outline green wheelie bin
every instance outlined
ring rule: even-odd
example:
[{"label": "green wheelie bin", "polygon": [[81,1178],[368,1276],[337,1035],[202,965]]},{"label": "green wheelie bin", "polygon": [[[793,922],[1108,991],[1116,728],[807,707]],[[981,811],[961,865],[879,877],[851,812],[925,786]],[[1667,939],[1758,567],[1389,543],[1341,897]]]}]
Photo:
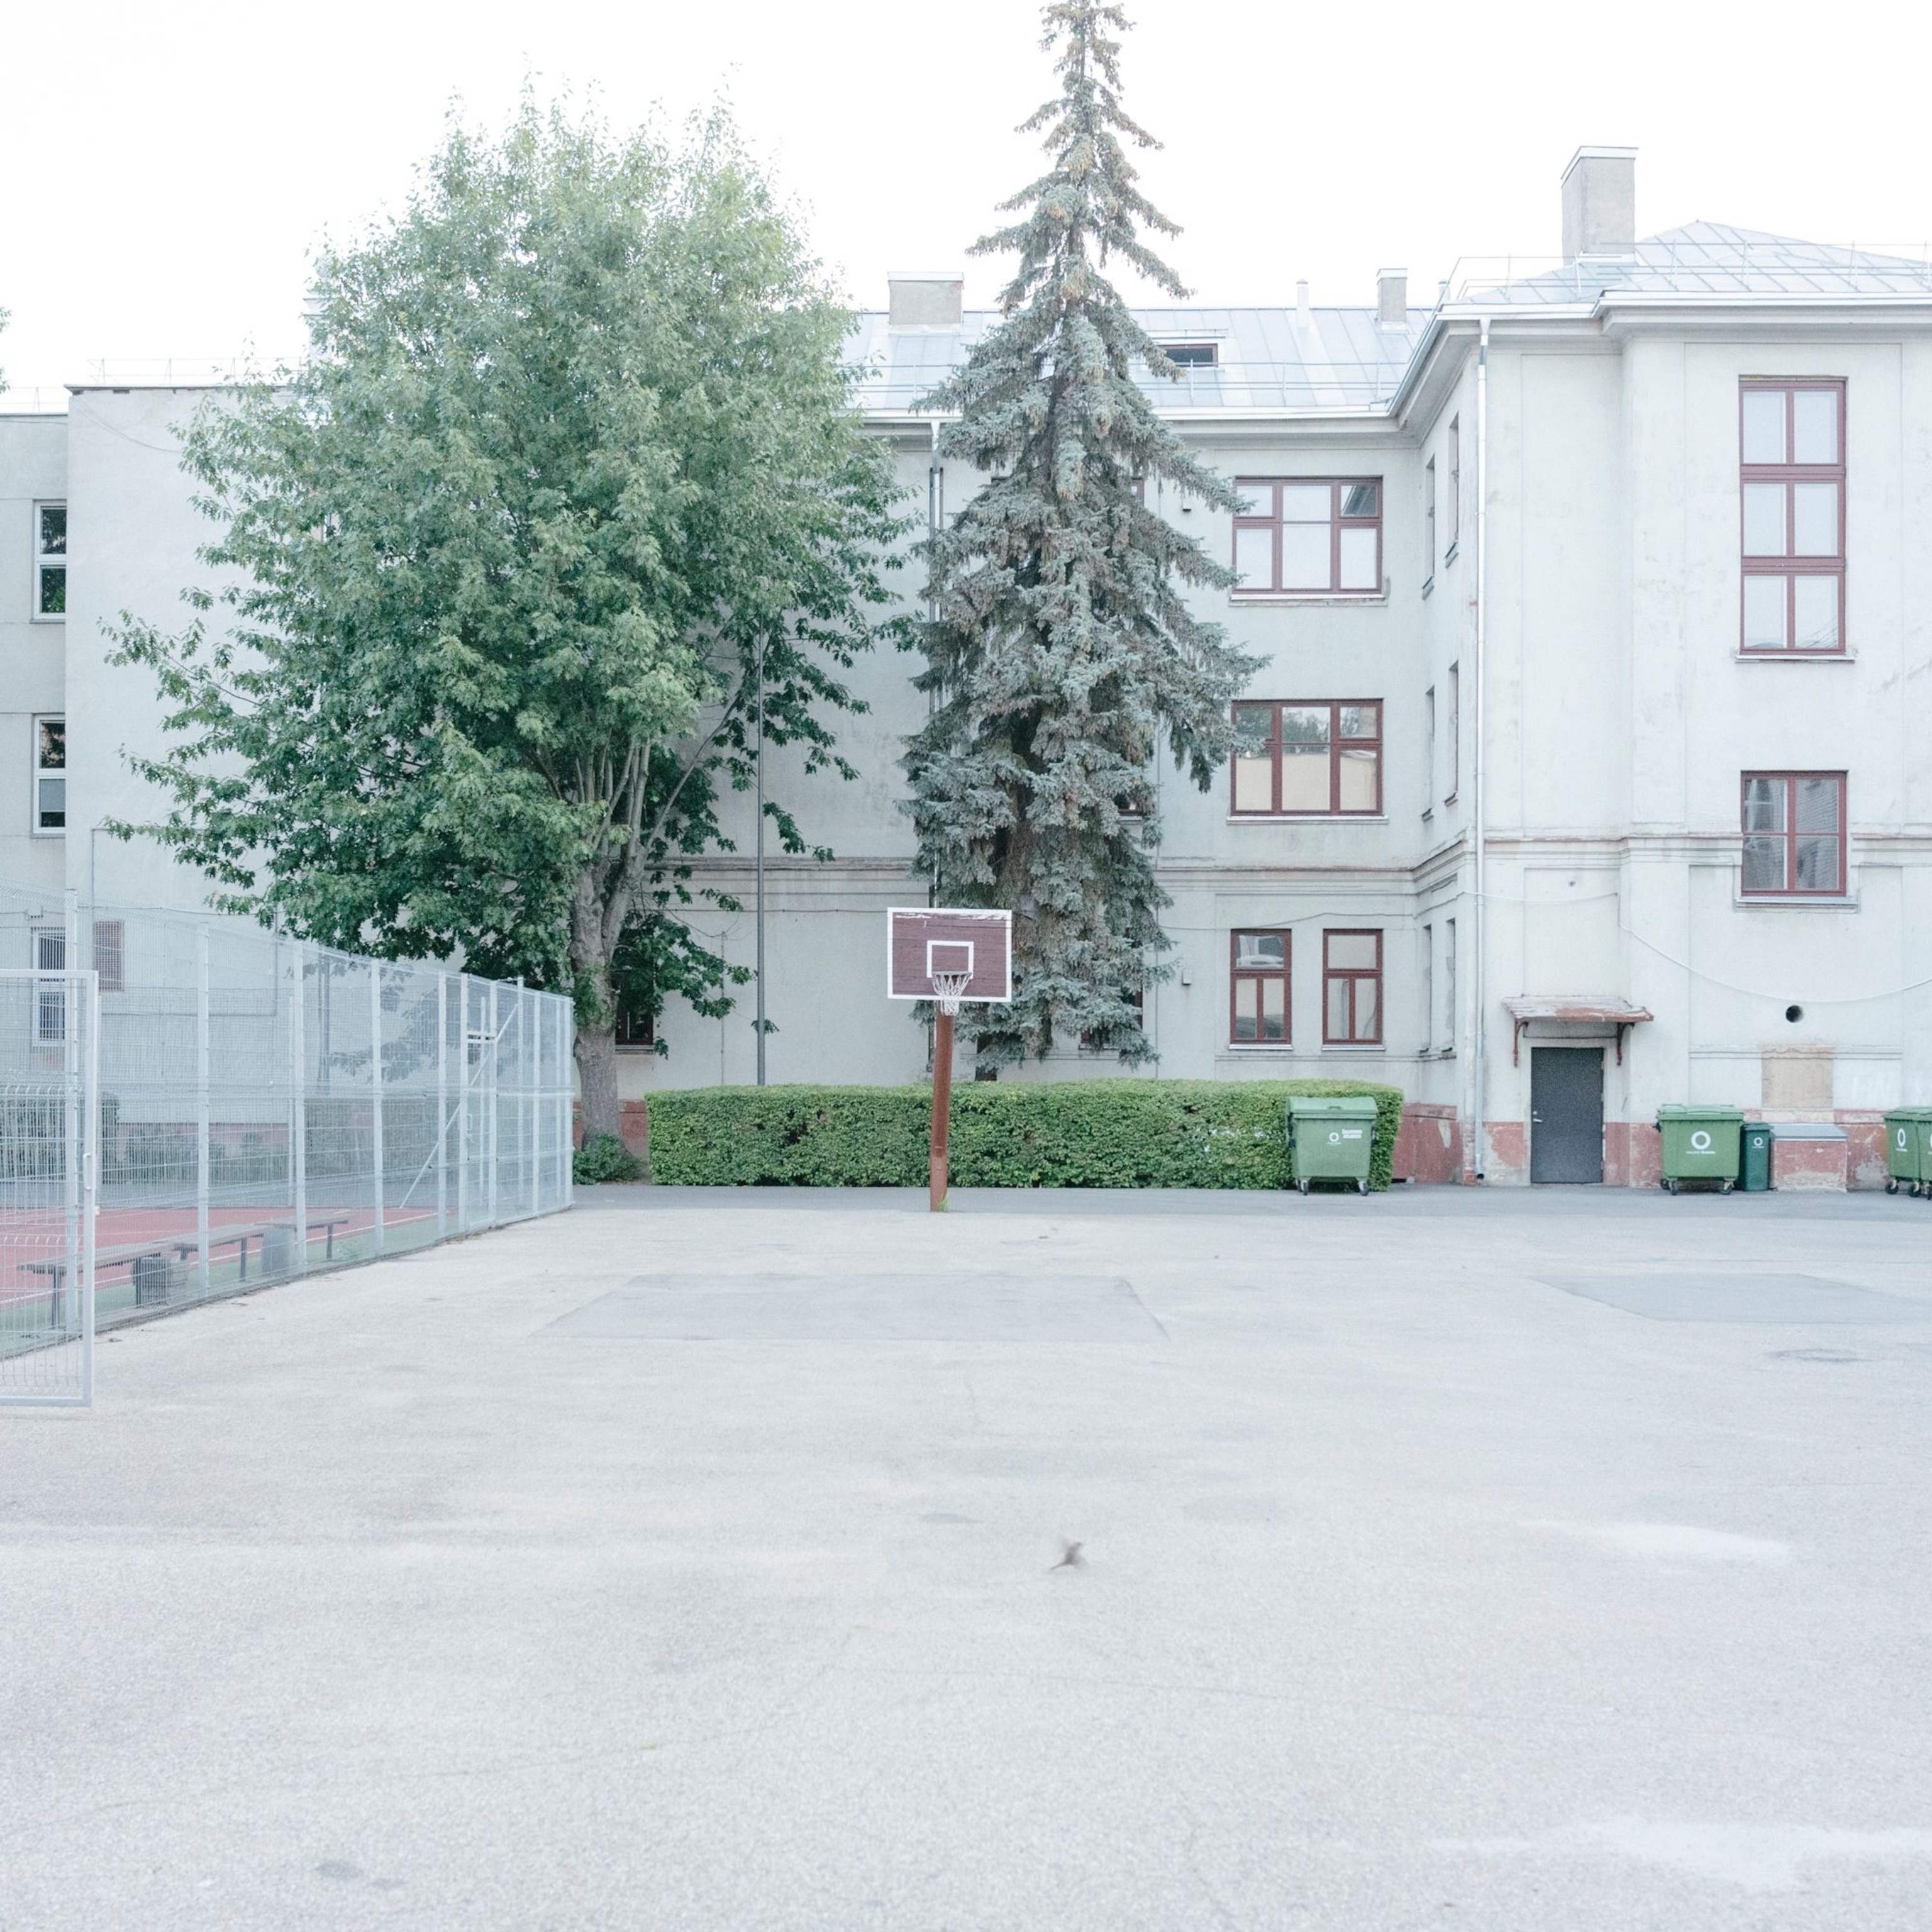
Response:
[{"label": "green wheelie bin", "polygon": [[1928,1153],[1932,1153],[1932,1108],[1906,1107],[1891,1110],[1885,1116],[1888,1160],[1887,1192],[1895,1192],[1904,1185],[1909,1193],[1932,1192],[1932,1166],[1928,1166]]},{"label": "green wheelie bin", "polygon": [[1773,1128],[1768,1122],[1747,1122],[1742,1130],[1742,1152],[1740,1186],[1746,1193],[1770,1190]]},{"label": "green wheelie bin", "polygon": [[1368,1193],[1376,1103],[1369,1096],[1292,1096],[1288,1102],[1288,1132],[1294,1176],[1300,1192],[1306,1196],[1311,1180],[1325,1180],[1353,1183],[1360,1194]]},{"label": "green wheelie bin", "polygon": [[1661,1185],[1675,1195],[1684,1181],[1711,1181],[1726,1193],[1734,1190],[1739,1174],[1743,1112],[1740,1108],[1666,1104],[1659,1107],[1658,1124],[1661,1138]]}]

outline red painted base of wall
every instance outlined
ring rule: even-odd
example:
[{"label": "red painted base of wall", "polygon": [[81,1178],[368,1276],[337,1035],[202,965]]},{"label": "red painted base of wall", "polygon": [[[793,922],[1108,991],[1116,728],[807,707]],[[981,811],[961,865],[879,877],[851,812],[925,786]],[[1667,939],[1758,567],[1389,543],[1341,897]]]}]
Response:
[{"label": "red painted base of wall", "polygon": [[1606,1124],[1604,1149],[1605,1184],[1632,1187],[1656,1186],[1661,1176],[1661,1140],[1654,1124],[1632,1122]]},{"label": "red painted base of wall", "polygon": [[1772,1143],[1772,1184],[1775,1191],[1816,1190],[1844,1191],[1846,1188],[1849,1140],[1802,1140],[1777,1138]]},{"label": "red painted base of wall", "polygon": [[[628,1150],[648,1167],[650,1150],[650,1123],[648,1101],[628,1100],[621,1102],[620,1136]],[[584,1137],[580,1107],[573,1101],[572,1112],[572,1142],[574,1146],[581,1147]]]},{"label": "red painted base of wall", "polygon": [[1393,1158],[1393,1174],[1395,1179],[1421,1184],[1454,1184],[1462,1180],[1462,1133],[1454,1106],[1440,1103],[1406,1103]]}]

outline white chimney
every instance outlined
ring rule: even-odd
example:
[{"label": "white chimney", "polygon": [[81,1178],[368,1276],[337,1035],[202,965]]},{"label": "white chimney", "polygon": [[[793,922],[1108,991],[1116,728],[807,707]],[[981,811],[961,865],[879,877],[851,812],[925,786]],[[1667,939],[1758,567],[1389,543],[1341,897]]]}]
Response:
[{"label": "white chimney", "polygon": [[1296,282],[1296,312],[1298,327],[1305,332],[1312,328],[1312,311],[1310,293],[1310,284],[1305,279]]},{"label": "white chimney", "polygon": [[1407,280],[1406,267],[1390,267],[1377,271],[1378,320],[1384,326],[1406,326],[1408,317]]},{"label": "white chimney", "polygon": [[963,322],[963,275],[956,272],[889,272],[889,326],[894,328],[959,328]]},{"label": "white chimney", "polygon": [[1635,148],[1584,146],[1576,150],[1564,173],[1562,183],[1562,250],[1566,262],[1582,256],[1627,256],[1634,254],[1636,235],[1634,180]]}]

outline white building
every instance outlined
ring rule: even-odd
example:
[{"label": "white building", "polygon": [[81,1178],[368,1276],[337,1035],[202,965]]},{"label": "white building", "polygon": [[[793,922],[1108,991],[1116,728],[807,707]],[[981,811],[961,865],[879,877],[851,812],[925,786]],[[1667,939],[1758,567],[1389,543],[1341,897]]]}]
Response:
[{"label": "white building", "polygon": [[[1428,310],[1411,308],[1400,270],[1363,306],[1161,310],[1144,320],[1187,367],[1160,405],[1203,458],[1241,484],[1250,513],[1236,519],[1183,500],[1158,505],[1243,574],[1213,614],[1264,664],[1238,708],[1243,752],[1208,796],[1162,771],[1161,862],[1175,976],[1148,986],[1144,1016],[1162,1076],[1226,1078],[1361,1074],[1402,1086],[1416,1106],[1406,1161],[1420,1177],[1477,1166],[1488,1179],[1654,1179],[1659,1102],[1712,1101],[1846,1130],[1854,1180],[1882,1174],[1876,1114],[1901,1100],[1932,1100],[1932,646],[1920,584],[1932,571],[1932,272],[1924,263],[1702,224],[1636,242],[1632,152],[1582,149],[1563,176],[1563,258],[1466,272]],[[0,417],[0,639],[16,667],[0,734],[17,815],[0,821],[0,874],[127,902],[195,903],[199,882],[92,829],[148,810],[121,753],[158,737],[146,677],[106,665],[100,625],[124,608],[167,620],[202,540],[170,433],[197,398],[182,388],[76,386],[65,417]],[[926,1036],[880,996],[884,907],[914,897],[898,754],[924,710],[903,658],[861,665],[870,711],[839,726],[861,781],[799,780],[775,754],[771,781],[836,861],[770,861],[770,1078],[866,1083],[920,1078]],[[932,424],[911,406],[990,320],[962,310],[956,278],[896,278],[890,310],[862,319],[867,419],[896,446],[908,488],[956,510],[975,479],[932,460]],[[628,1090],[751,1079],[755,1051],[748,1000],[722,1023],[675,1006],[661,1022],[669,1054],[628,1057]],[[738,844],[704,875],[749,903],[749,813]],[[753,956],[750,914],[698,916],[736,962]],[[1071,1052],[1006,1078],[1094,1076],[1118,1065]]]}]

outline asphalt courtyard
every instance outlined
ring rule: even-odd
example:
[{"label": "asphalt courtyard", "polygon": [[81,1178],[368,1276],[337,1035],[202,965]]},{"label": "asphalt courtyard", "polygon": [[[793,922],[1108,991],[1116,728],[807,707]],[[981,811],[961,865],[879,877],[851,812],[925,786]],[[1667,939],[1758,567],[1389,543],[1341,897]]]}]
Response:
[{"label": "asphalt courtyard", "polygon": [[570,1215],[195,1311],[104,1340],[92,1413],[0,1416],[0,1928],[702,1928],[971,1932],[1450,1928],[1491,1932],[1921,1928],[1932,1922],[1932,1205],[1899,1199],[1424,1190],[1382,1197],[965,1196],[942,1218],[912,1196],[590,1190]]}]

